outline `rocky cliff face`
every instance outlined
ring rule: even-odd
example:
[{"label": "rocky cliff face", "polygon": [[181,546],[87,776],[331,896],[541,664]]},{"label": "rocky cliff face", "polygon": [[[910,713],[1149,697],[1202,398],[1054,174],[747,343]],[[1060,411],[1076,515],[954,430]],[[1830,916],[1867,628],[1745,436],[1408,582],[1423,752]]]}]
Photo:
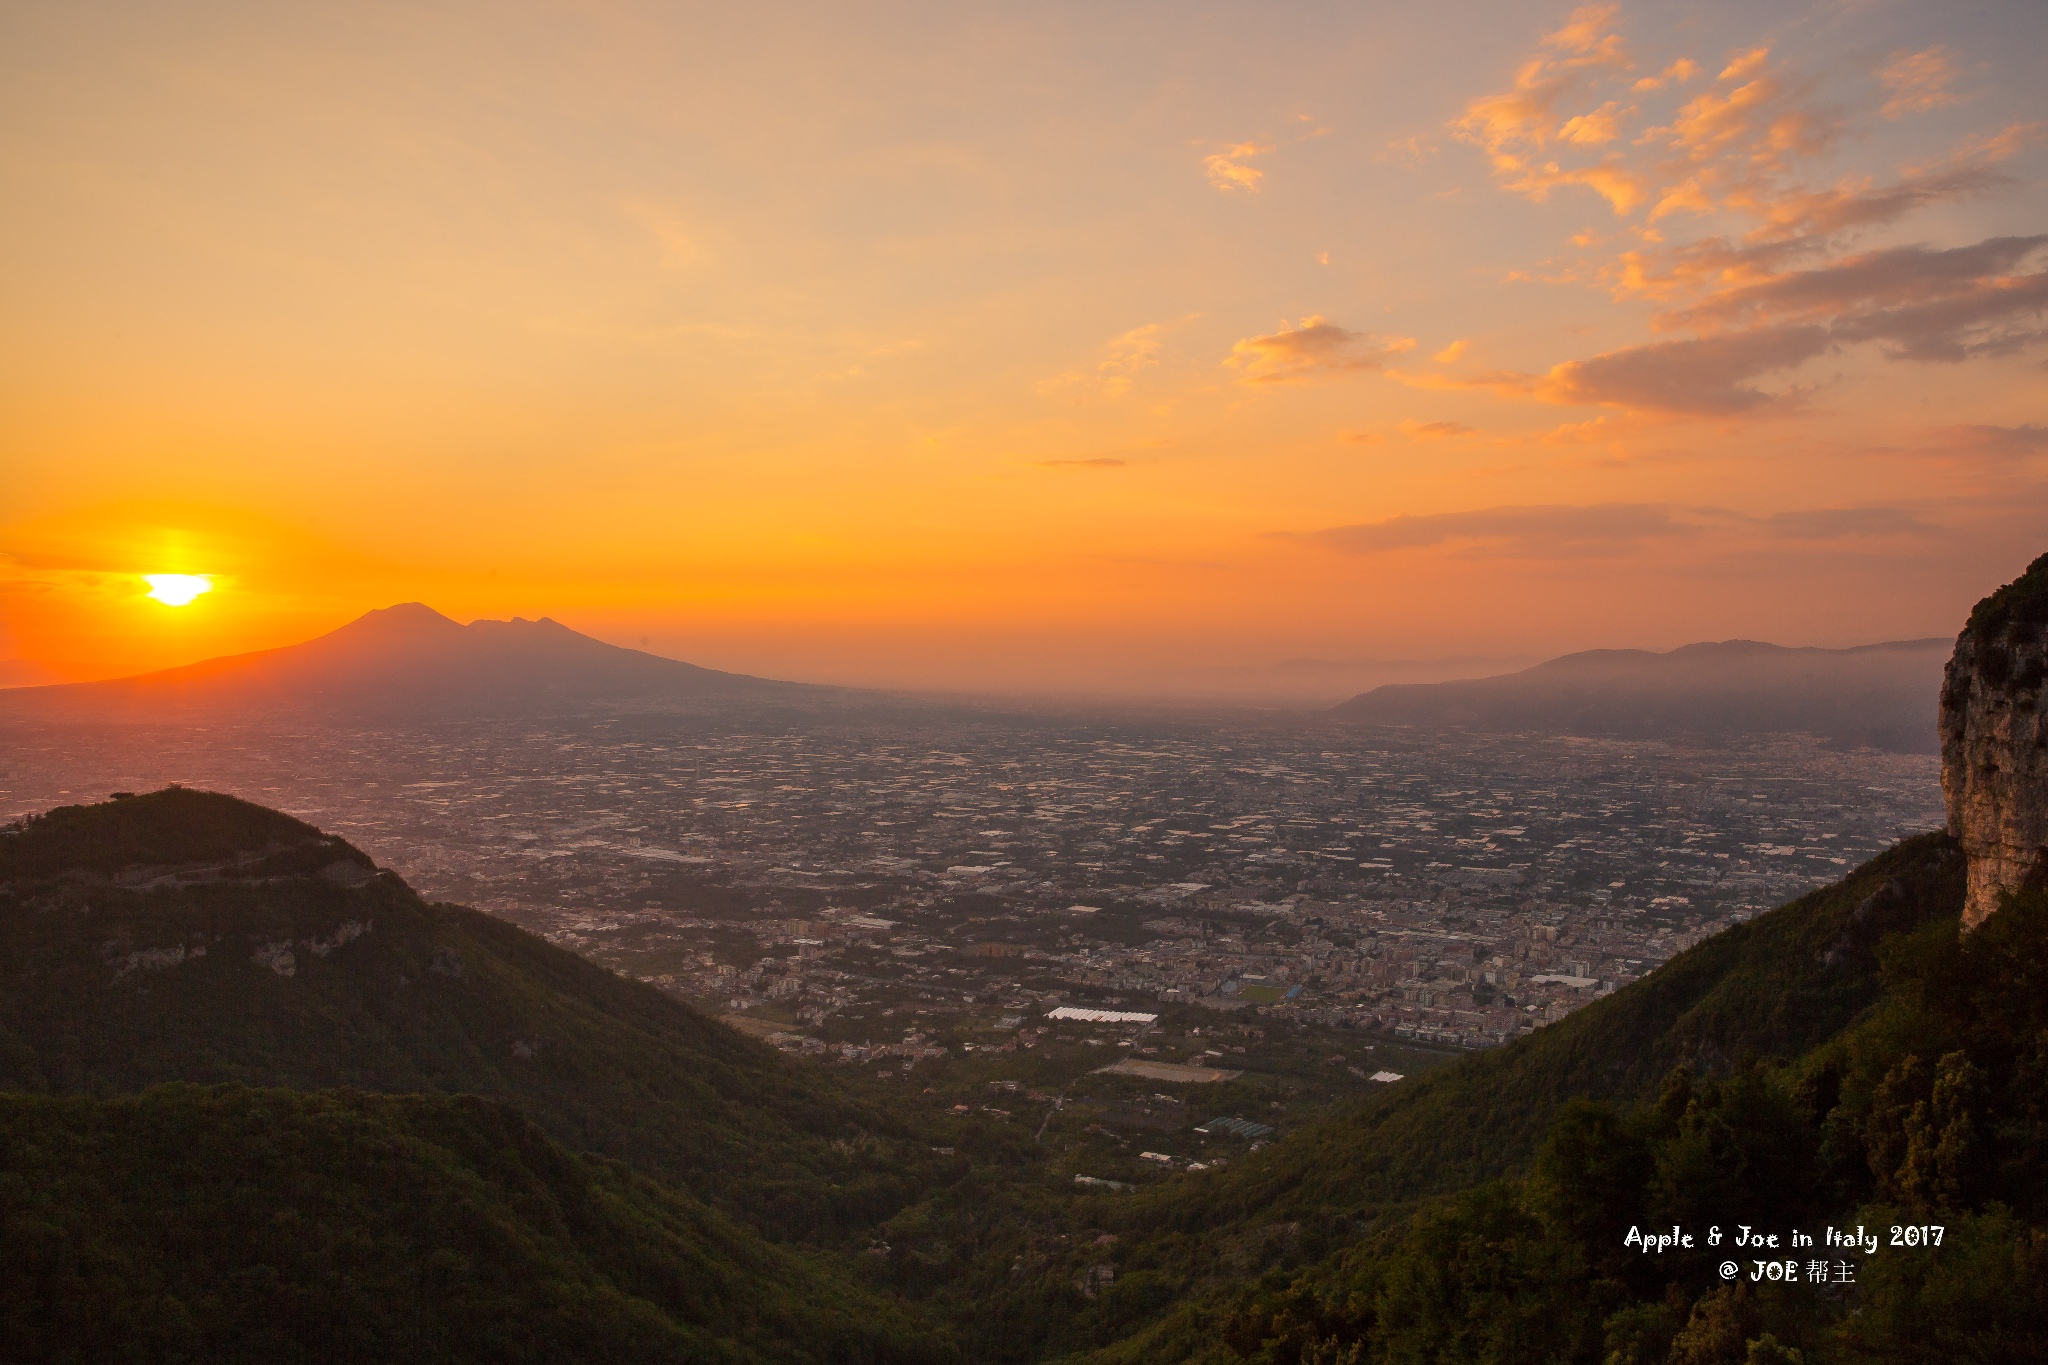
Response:
[{"label": "rocky cliff face", "polygon": [[1968,855],[1968,894],[1962,922],[1966,929],[1977,925],[1998,908],[2000,893],[2048,880],[2048,555],[2043,555],[2020,578],[1978,603],[1959,639],[1945,675],[1940,716],[1944,790],[1950,831]]}]

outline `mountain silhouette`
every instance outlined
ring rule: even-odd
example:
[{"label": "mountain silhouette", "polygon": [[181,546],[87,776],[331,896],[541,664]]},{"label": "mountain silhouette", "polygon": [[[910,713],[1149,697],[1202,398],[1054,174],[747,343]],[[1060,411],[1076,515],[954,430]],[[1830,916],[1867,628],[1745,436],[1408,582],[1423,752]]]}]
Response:
[{"label": "mountain silhouette", "polygon": [[599,641],[549,619],[457,622],[418,602],[371,611],[332,632],[302,643],[264,651],[219,657],[172,669],[98,682],[8,689],[0,693],[0,711],[112,714],[184,710],[317,708],[325,712],[429,713],[522,711],[598,702],[646,702],[713,698],[792,699],[833,690],[712,670]]},{"label": "mountain silhouette", "polygon": [[1942,672],[1953,641],[1924,638],[1843,649],[1793,648],[1746,640],[1691,644],[1665,653],[1639,650],[1597,650],[1567,655],[1512,674],[1460,681],[1382,686],[1339,705],[1331,714],[1352,721],[1406,726],[1556,733],[1645,739],[1783,732],[1815,733],[1839,745],[1867,745],[1899,752],[1936,752],[1935,724]]}]

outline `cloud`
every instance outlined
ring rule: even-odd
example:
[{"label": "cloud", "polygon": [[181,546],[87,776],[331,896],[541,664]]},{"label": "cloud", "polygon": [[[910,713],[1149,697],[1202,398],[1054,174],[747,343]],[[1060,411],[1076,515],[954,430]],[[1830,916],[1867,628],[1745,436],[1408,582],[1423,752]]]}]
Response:
[{"label": "cloud", "polygon": [[1657,75],[1632,78],[1633,62],[1620,36],[1610,31],[1617,12],[1612,6],[1579,10],[1565,28],[1549,36],[1517,71],[1512,90],[1475,99],[1449,126],[1454,137],[1483,149],[1502,188],[1540,202],[1558,189],[1585,188],[1605,199],[1618,217],[1646,209],[1649,222],[1680,214],[1703,214],[1772,198],[1778,181],[1796,165],[1829,150],[1840,136],[1841,118],[1812,99],[1812,84],[1773,62],[1766,46],[1742,49],[1725,62],[1707,86],[1686,99],[1679,89],[1702,73],[1690,57],[1673,60]]},{"label": "cloud", "polygon": [[1920,245],[1891,248],[1856,255],[1818,268],[1786,272],[1766,280],[1723,290],[1696,306],[1673,315],[1671,320],[1696,328],[1795,320],[1832,319],[1873,310],[1966,297],[1988,288],[2012,283],[2005,278],[2048,245],[2048,235],[1990,238],[1970,246],[1940,249]]},{"label": "cloud", "polygon": [[1599,145],[1613,141],[1619,136],[1618,121],[1625,113],[1617,101],[1609,101],[1595,110],[1571,117],[1558,128],[1557,135],[1560,140],[1581,145]]},{"label": "cloud", "polygon": [[1302,319],[1297,327],[1237,341],[1224,364],[1244,369],[1244,384],[1278,384],[1302,382],[1316,378],[1381,369],[1387,360],[1414,347],[1414,339],[1381,337],[1340,327],[1317,314]]},{"label": "cloud", "polygon": [[1826,328],[1810,326],[1759,329],[1728,336],[1698,338],[1625,348],[1555,367],[1547,377],[1542,395],[1553,401],[1587,403],[1633,409],[1708,416],[1734,415],[1781,401],[1783,396],[1757,389],[1752,381],[1776,371],[1792,368],[1828,350],[1830,343]]},{"label": "cloud", "polygon": [[[1482,148],[1502,189],[1540,201],[1563,189],[1585,189],[1605,199],[1618,217],[1642,212],[1645,222],[1730,211],[1757,216],[1771,238],[1840,231],[1894,220],[1913,208],[2006,184],[1983,166],[2009,155],[2036,130],[2024,124],[1959,148],[1946,167],[1910,174],[1896,187],[1859,186],[1815,193],[1785,183],[1799,167],[1834,148],[1845,127],[1843,112],[1816,101],[1814,83],[1775,59],[1766,45],[1738,50],[1689,98],[1678,89],[1701,74],[1699,63],[1680,57],[1655,76],[1634,77],[1631,54],[1613,27],[1618,11],[1613,5],[1582,8],[1518,67],[1511,90],[1474,99],[1448,127],[1457,140]],[[1955,53],[1937,46],[1894,53],[1879,78],[1889,97],[1879,112],[1886,118],[1958,102],[1947,88],[1959,69]]]},{"label": "cloud", "polygon": [[1715,331],[1736,327],[1769,328],[1795,322],[1826,323],[1833,339],[1841,343],[1880,342],[1891,359],[1959,361],[1973,356],[2007,354],[2043,338],[2039,320],[2048,302],[2048,272],[2015,273],[2048,248],[2048,235],[1992,238],[1969,246],[1941,249],[1918,245],[1872,251],[1810,269],[1787,271],[1721,290],[1691,308],[1661,315],[1657,324]]},{"label": "cloud", "polygon": [[1903,50],[1894,52],[1879,76],[1880,82],[1890,95],[1880,112],[1885,118],[1894,119],[1959,103],[1959,98],[1946,89],[1957,73],[1954,56],[1946,47],[1938,45],[1918,52]]},{"label": "cloud", "polygon": [[1250,157],[1271,153],[1273,147],[1248,141],[1232,145],[1203,159],[1203,164],[1209,183],[1223,193],[1258,193],[1264,172],[1242,163]]},{"label": "cloud", "polygon": [[1098,470],[1127,467],[1128,462],[1119,458],[1103,457],[1046,460],[1035,462],[1037,467],[1055,469]]},{"label": "cloud", "polygon": [[1453,342],[1432,356],[1432,360],[1439,363],[1453,363],[1462,357],[1469,345],[1469,340],[1461,339]]},{"label": "cloud", "polygon": [[[1541,273],[1557,282],[1596,278],[1618,299],[1650,299],[1663,306],[1651,319],[1653,331],[1692,333],[1555,365],[1543,374],[1389,375],[1419,388],[1479,388],[1545,402],[1596,405],[1647,414],[1723,417],[1787,406],[1796,395],[1767,381],[1833,349],[1873,343],[1890,361],[1956,361],[2010,353],[2048,339],[2048,273],[2035,263],[2048,237],[2006,237],[1957,247],[1900,246],[1848,255],[1855,235],[1893,225],[1917,210],[1985,195],[2017,183],[1997,165],[2043,132],[2039,124],[2018,124],[1960,143],[1949,155],[1884,182],[1865,177],[1818,189],[1796,183],[1797,171],[1840,141],[1846,117],[1815,100],[1812,84],[1760,45],[1738,49],[1709,78],[1689,58],[1668,64],[1657,77],[1636,76],[1610,6],[1580,10],[1520,66],[1511,91],[1474,100],[1450,127],[1458,139],[1485,149],[1500,187],[1537,201],[1564,189],[1588,189],[1637,224],[1609,236],[1636,240],[1607,259]],[[1954,103],[1955,54],[1939,46],[1895,53],[1882,74],[1887,116]],[[1753,225],[1739,233],[1666,243],[1662,221],[1712,213],[1740,214]],[[1600,237],[1580,232],[1573,243],[1590,252],[1604,247]]]},{"label": "cloud", "polygon": [[1398,428],[1406,435],[1413,439],[1426,440],[1448,439],[1477,434],[1479,429],[1452,421],[1419,422],[1410,420],[1401,422]]},{"label": "cloud", "polygon": [[1974,160],[1997,161],[2010,157],[2030,143],[2039,140],[2044,131],[2044,124],[2037,122],[2011,124],[1994,134],[1978,135],[1965,139],[1958,149],[1953,159],[1960,161]]},{"label": "cloud", "polygon": [[[2011,186],[2013,179],[1989,165],[1981,150],[1970,149],[1967,164],[1949,164],[1933,170],[1911,173],[1892,183],[1874,186],[1868,179],[1817,191],[1789,192],[1749,205],[1763,221],[1739,242],[1718,235],[1670,246],[1622,251],[1599,276],[1616,298],[1676,299],[1690,293],[1726,293],[1775,280],[1804,261],[1827,255],[1841,235],[1888,225],[1921,208],[1963,200]],[[1665,314],[1659,324],[1667,327],[1679,315]]]},{"label": "cloud", "polygon": [[1300,535],[1278,532],[1274,538],[1310,542],[1347,554],[1371,555],[1409,549],[1460,546],[1464,553],[1503,558],[1550,559],[1598,557],[1623,553],[1653,542],[1685,541],[1711,535],[1724,538],[1758,534],[1775,539],[1822,541],[1929,532],[1933,529],[1904,509],[1881,507],[1804,509],[1756,517],[1720,508],[1618,502],[1586,505],[1515,505],[1424,515],[1403,514],[1380,521],[1333,527]]},{"label": "cloud", "polygon": [[1716,77],[1714,85],[1681,107],[1668,125],[1647,129],[1638,140],[1638,146],[1666,146],[1691,172],[1667,188],[1650,218],[1681,209],[1705,211],[1714,205],[1709,192],[1715,185],[1744,184],[1759,175],[1782,173],[1795,158],[1815,156],[1831,148],[1838,131],[1838,121],[1806,103],[1807,87],[1770,65],[1768,48],[1757,48],[1736,56]]},{"label": "cloud", "polygon": [[1836,322],[1832,333],[1845,341],[1878,341],[1890,359],[1955,362],[1977,357],[2007,355],[2047,339],[2048,331],[2038,325],[2048,307],[2048,271],[2018,277],[1976,280],[1944,298],[1861,312]]},{"label": "cloud", "polygon": [[1436,158],[1440,150],[1436,144],[1419,135],[1412,135],[1405,138],[1393,140],[1385,144],[1374,159],[1414,168],[1418,167]]},{"label": "cloud", "polygon": [[2048,426],[2029,424],[2012,427],[1984,424],[1959,424],[1931,430],[1924,435],[1924,449],[1929,453],[1945,455],[1962,455],[2001,460],[2017,460],[2048,454]]},{"label": "cloud", "polygon": [[1783,538],[1802,540],[1828,540],[1925,532],[1931,529],[1919,519],[1903,509],[1877,507],[1800,510],[1783,512],[1762,519],[1762,524],[1769,534]]},{"label": "cloud", "polygon": [[1937,171],[1908,174],[1892,184],[1874,185],[1868,181],[1819,191],[1787,193],[1755,206],[1764,222],[1750,237],[1752,242],[1807,241],[1819,245],[1819,239],[1854,230],[1889,225],[1918,209],[1970,198],[2011,186],[2011,178],[1984,163],[1992,159],[1978,152],[1970,158],[1974,164],[1952,165]]},{"label": "cloud", "polygon": [[1659,90],[1672,83],[1683,84],[1699,73],[1700,67],[1693,60],[1681,58],[1671,64],[1656,76],[1637,79],[1630,88],[1635,93],[1647,93]]},{"label": "cloud", "polygon": [[1620,9],[1614,5],[1595,5],[1578,8],[1564,27],[1542,39],[1542,51],[1528,59],[1517,72],[1512,90],[1474,100],[1451,126],[1454,137],[1485,149],[1498,173],[1522,171],[1529,156],[1558,140],[1562,126],[1576,116],[1560,116],[1559,107],[1587,86],[1590,76],[1602,68],[1626,69],[1630,64],[1624,41],[1608,28]]},{"label": "cloud", "polygon": [[1102,375],[1125,380],[1139,371],[1156,364],[1162,344],[1162,325],[1154,323],[1135,328],[1107,342],[1103,359],[1098,363],[1097,372]]},{"label": "cloud", "polygon": [[1751,382],[1767,374],[1794,367],[1830,349],[1829,330],[1814,324],[1634,346],[1558,365],[1543,375],[1495,371],[1463,380],[1395,375],[1422,388],[1486,388],[1502,394],[1561,404],[1606,406],[1639,412],[1721,417],[1756,411],[1786,401],[1790,395],[1760,390]]},{"label": "cloud", "polygon": [[1589,189],[1609,202],[1617,216],[1625,215],[1649,196],[1651,190],[1637,174],[1626,167],[1617,155],[1598,165],[1566,169],[1554,160],[1523,169],[1505,188],[1522,194],[1536,202],[1545,202],[1552,190],[1576,186]]},{"label": "cloud", "polygon": [[1120,398],[1129,390],[1136,374],[1157,364],[1163,341],[1164,324],[1153,323],[1134,328],[1105,343],[1102,357],[1092,372],[1070,371],[1039,382],[1037,389],[1042,396],[1063,394],[1109,400]]},{"label": "cloud", "polygon": [[1609,503],[1586,506],[1562,505],[1501,506],[1470,511],[1421,515],[1403,514],[1382,521],[1334,527],[1298,537],[1347,554],[1364,555],[1461,543],[1509,558],[1562,558],[1614,553],[1649,540],[1693,536],[1702,529],[1698,523],[1680,520],[1671,507],[1656,504]]},{"label": "cloud", "polygon": [[1964,248],[1899,247],[1861,254],[1820,267],[1769,274],[1724,263],[1724,275],[1744,282],[1711,295],[1697,306],[1658,315],[1659,327],[1686,327],[1705,335],[1628,347],[1556,366],[1542,375],[1495,371],[1463,378],[1393,375],[1414,386],[1444,389],[1479,387],[1512,396],[1670,414],[1731,416],[1785,403],[1790,394],[1759,388],[1757,381],[1843,346],[1875,342],[1891,360],[1955,362],[2013,352],[2048,338],[2048,271],[2015,273],[2048,249],[2048,234],[2029,237],[1993,238]]}]

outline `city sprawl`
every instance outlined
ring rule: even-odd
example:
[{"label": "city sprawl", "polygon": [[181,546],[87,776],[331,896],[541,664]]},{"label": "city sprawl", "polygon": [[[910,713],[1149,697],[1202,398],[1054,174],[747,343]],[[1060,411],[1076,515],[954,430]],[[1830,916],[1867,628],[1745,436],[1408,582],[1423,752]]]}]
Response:
[{"label": "city sprawl", "polygon": [[[431,896],[485,909],[810,1055],[863,1063],[938,1055],[937,1018],[978,1019],[985,1047],[1034,1047],[1059,1004],[1173,1012],[1173,1018],[1361,1030],[1433,1049],[1493,1047],[1630,982],[1704,936],[1836,877],[1903,834],[1941,822],[1935,758],[1828,750],[1794,735],[1713,746],[1352,729],[1317,719],[1252,715],[1088,717],[896,706],[768,713],[737,708],[346,730],[257,725],[118,733],[24,726],[10,734],[0,813],[15,814],[171,782],[224,789],[288,810],[350,839]],[[896,1036],[875,1009],[932,1020]],[[1218,1058],[1197,1031],[1180,1050],[1197,1062]]]}]

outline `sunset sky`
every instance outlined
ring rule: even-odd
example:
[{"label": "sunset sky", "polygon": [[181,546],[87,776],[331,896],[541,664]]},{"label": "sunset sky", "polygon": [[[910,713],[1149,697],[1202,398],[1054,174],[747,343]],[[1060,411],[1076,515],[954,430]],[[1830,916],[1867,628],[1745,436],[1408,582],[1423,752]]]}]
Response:
[{"label": "sunset sky", "polygon": [[[2048,546],[2048,6],[1924,4],[1177,4],[101,3],[75,0],[0,14],[0,657],[83,678],[297,641],[391,602],[422,600],[456,618],[548,615],[614,642],[772,677],[938,687],[1129,690],[1276,660],[1520,656],[1740,637],[1825,646],[1954,633],[1969,605]],[[214,590],[168,606],[142,574],[211,575]]]}]

